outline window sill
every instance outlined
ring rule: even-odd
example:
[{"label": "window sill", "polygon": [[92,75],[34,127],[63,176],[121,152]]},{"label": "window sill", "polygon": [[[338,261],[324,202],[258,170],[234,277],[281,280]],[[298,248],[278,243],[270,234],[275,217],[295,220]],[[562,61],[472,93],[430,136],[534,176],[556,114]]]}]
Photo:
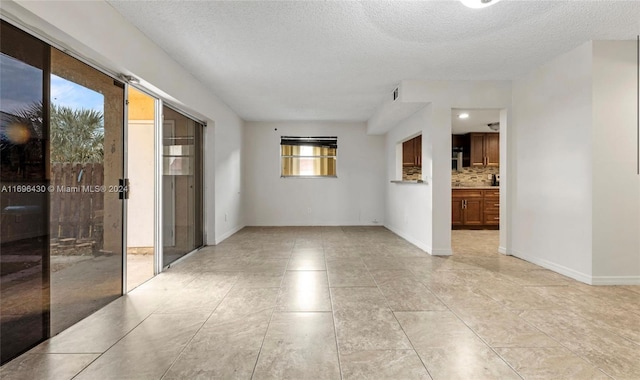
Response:
[{"label": "window sill", "polygon": [[293,179],[313,179],[332,178],[338,178],[338,176],[282,176],[281,174],[280,178]]}]

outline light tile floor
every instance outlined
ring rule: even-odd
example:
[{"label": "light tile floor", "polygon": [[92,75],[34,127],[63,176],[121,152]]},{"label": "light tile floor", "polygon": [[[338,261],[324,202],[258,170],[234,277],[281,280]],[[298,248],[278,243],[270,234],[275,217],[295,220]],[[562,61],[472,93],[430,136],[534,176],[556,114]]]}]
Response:
[{"label": "light tile floor", "polygon": [[207,247],[0,369],[0,379],[437,379],[640,379],[640,286],[590,287],[513,257],[497,254],[497,231],[454,231],[452,257],[431,257],[382,227],[320,227],[316,228],[246,228],[218,246]]}]

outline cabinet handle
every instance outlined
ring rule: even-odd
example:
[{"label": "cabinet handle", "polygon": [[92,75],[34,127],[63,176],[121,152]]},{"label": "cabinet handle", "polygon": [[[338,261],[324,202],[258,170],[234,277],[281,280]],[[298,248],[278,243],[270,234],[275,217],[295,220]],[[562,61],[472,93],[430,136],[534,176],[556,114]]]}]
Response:
[{"label": "cabinet handle", "polygon": [[499,204],[494,204],[494,207],[499,207]]},{"label": "cabinet handle", "polygon": [[497,217],[494,217],[494,220],[498,220],[501,218]]}]

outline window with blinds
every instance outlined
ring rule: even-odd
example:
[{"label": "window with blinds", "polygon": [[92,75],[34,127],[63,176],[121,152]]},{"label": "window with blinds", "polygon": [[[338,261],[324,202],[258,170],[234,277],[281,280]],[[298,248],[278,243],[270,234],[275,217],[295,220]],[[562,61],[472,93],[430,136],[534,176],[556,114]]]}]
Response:
[{"label": "window with blinds", "polygon": [[336,177],[337,141],[337,137],[332,136],[324,137],[303,137],[281,136],[281,177]]}]

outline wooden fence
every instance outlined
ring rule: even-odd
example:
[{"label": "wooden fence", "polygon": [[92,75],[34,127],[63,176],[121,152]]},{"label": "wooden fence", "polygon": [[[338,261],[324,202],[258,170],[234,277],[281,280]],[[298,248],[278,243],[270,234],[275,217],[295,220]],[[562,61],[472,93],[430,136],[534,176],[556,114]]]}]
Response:
[{"label": "wooden fence", "polygon": [[57,240],[64,246],[66,241],[71,245],[88,244],[95,248],[102,245],[102,227],[104,211],[104,193],[100,187],[104,185],[104,169],[101,163],[86,164],[64,163],[51,163],[51,185],[54,189],[50,193],[50,228],[51,238]]}]

